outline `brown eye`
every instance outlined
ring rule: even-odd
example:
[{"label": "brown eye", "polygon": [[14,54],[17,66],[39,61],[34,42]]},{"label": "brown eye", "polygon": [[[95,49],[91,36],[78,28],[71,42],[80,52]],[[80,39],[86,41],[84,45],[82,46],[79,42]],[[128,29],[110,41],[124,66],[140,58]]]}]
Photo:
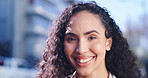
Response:
[{"label": "brown eye", "polygon": [[90,36],[89,38],[88,36],[88,40],[93,40],[98,39],[94,36]]},{"label": "brown eye", "polygon": [[76,40],[76,38],[72,37],[70,37],[66,39],[68,42],[75,42]]}]

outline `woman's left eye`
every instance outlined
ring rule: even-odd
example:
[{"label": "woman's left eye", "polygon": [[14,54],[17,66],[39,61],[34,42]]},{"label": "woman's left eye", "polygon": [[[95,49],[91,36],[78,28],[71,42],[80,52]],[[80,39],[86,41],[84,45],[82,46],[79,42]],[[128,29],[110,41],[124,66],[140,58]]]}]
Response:
[{"label": "woman's left eye", "polygon": [[92,36],[88,37],[88,40],[92,40],[97,39],[95,36]]}]

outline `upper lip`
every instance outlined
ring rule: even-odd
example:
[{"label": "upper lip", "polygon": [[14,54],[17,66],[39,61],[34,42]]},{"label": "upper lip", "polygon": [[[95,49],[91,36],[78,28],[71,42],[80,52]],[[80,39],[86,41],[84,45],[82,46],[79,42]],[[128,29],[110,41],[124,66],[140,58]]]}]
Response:
[{"label": "upper lip", "polygon": [[77,59],[86,59],[94,57],[95,56],[77,56],[73,58]]}]

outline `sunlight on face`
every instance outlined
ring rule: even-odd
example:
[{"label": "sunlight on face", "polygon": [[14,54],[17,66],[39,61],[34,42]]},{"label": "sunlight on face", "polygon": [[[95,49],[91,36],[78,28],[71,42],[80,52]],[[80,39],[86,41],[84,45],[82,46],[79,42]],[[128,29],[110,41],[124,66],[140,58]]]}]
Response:
[{"label": "sunlight on face", "polygon": [[93,14],[85,11],[82,11],[71,17],[69,24],[66,29],[65,37],[64,42],[64,47],[65,53],[70,62],[76,70],[79,77],[82,76],[96,77],[100,77],[101,76],[97,73],[105,73],[107,72],[105,64],[105,60],[106,50],[110,50],[111,45],[112,43],[112,39],[110,38],[106,38],[105,35],[105,29],[103,25],[101,23],[99,19],[99,16]]}]

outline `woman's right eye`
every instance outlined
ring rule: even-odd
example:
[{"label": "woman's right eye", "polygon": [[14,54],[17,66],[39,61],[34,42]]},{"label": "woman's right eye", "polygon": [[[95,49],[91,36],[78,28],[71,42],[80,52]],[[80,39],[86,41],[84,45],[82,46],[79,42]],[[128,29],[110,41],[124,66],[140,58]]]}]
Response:
[{"label": "woman's right eye", "polygon": [[66,39],[68,42],[75,42],[76,40],[76,38],[72,37],[70,37]]}]

